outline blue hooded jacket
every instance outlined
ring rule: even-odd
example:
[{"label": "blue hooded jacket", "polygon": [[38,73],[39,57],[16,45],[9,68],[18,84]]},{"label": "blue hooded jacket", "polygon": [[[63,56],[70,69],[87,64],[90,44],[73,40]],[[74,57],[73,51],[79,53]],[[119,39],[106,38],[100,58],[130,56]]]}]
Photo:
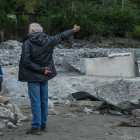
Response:
[{"label": "blue hooded jacket", "polygon": [[0,75],[3,75],[3,73],[0,65]]}]

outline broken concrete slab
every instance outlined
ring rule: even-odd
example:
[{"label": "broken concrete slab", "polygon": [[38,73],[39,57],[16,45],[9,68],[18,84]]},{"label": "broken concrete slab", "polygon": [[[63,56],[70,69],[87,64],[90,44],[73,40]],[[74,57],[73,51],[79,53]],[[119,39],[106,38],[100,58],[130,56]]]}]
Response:
[{"label": "broken concrete slab", "polygon": [[135,83],[131,81],[126,81],[122,79],[123,80],[117,80],[111,83],[107,84],[101,86],[96,88],[95,90],[97,91],[97,95],[99,98],[107,103],[112,105],[121,110],[123,110],[130,111],[139,107],[140,105],[140,104],[133,104],[131,103],[132,99],[137,98],[139,101],[140,99],[140,91]]},{"label": "broken concrete slab", "polygon": [[[108,56],[110,57],[93,58],[85,58],[81,59],[80,66],[81,73],[88,75],[101,76],[107,76],[124,77],[135,77],[139,76],[139,75],[136,69],[138,69],[138,65],[136,68],[136,57],[132,56],[135,54],[130,52],[131,53],[126,53],[112,54]],[[135,57],[135,61],[134,59]]]}]

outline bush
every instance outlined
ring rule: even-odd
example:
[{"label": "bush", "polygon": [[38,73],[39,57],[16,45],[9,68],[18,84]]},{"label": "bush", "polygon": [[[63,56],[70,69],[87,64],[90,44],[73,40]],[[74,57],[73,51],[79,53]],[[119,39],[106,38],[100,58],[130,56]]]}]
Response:
[{"label": "bush", "polygon": [[104,16],[103,22],[106,24],[105,29],[105,33],[107,37],[110,33],[111,33],[117,36],[121,36],[123,37],[125,36],[125,32],[132,32],[136,23],[136,16],[134,12],[129,8],[125,8],[123,9],[117,9],[112,11],[110,10],[105,13]]},{"label": "bush", "polygon": [[140,39],[140,25],[136,25],[138,26],[135,26],[133,33],[133,37],[139,39]]},{"label": "bush", "polygon": [[21,15],[21,16],[18,20],[17,28],[18,32],[18,33],[20,37],[19,39],[22,39],[28,35],[28,28],[31,21],[29,20],[29,16],[27,15],[23,15],[25,14]]}]

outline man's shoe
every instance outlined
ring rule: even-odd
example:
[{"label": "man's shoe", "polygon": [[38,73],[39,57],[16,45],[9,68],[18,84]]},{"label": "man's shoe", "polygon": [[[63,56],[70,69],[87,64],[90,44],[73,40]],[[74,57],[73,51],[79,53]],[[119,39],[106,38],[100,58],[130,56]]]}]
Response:
[{"label": "man's shoe", "polygon": [[41,131],[40,128],[35,128],[31,127],[33,128],[27,130],[26,133],[27,134],[37,135],[41,135]]},{"label": "man's shoe", "polygon": [[41,127],[41,131],[43,131],[47,132],[47,128],[46,125],[42,125]]}]

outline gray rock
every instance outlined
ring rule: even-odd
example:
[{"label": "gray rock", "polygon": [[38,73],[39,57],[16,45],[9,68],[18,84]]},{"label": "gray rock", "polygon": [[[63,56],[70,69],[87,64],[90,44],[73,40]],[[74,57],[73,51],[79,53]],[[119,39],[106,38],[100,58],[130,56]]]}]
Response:
[{"label": "gray rock", "polygon": [[4,128],[6,126],[6,122],[5,124],[2,120],[2,122],[0,122],[0,129]]},{"label": "gray rock", "polygon": [[76,104],[70,104],[70,107],[78,107],[78,105]]},{"label": "gray rock", "polygon": [[86,101],[80,101],[78,102],[78,106],[93,106],[93,101],[88,101],[84,100]]},{"label": "gray rock", "polygon": [[53,104],[59,104],[59,101],[57,100],[52,100]]},{"label": "gray rock", "polygon": [[99,87],[95,88],[96,92],[97,92],[97,96],[102,100],[116,107],[117,108],[121,109],[122,110],[130,111],[138,107],[138,104],[137,106],[132,104],[130,101],[131,100],[135,98],[140,99],[140,95],[139,93],[140,91],[135,83],[133,82],[128,81],[124,80],[117,80],[113,82],[108,84],[105,84]]},{"label": "gray rock", "polygon": [[17,123],[15,124],[20,127],[24,124],[19,123]]},{"label": "gray rock", "polygon": [[64,46],[60,44],[59,43],[58,48],[63,49],[66,47]]},{"label": "gray rock", "polygon": [[133,109],[135,110],[131,110],[133,111],[131,112],[133,117],[139,120],[140,120],[140,109]]},{"label": "gray rock", "polygon": [[53,95],[52,98],[54,100],[58,100],[59,98],[59,96],[57,95]]},{"label": "gray rock", "polygon": [[54,106],[53,102],[49,99],[48,100],[48,108],[50,109],[54,108]]},{"label": "gray rock", "polygon": [[131,98],[130,102],[135,105],[139,104],[139,100],[136,98],[132,99]]},{"label": "gray rock", "polygon": [[77,115],[70,112],[71,113],[69,113],[62,115],[62,117],[67,118],[72,118],[79,117]]},{"label": "gray rock", "polygon": [[100,114],[100,111],[93,111],[94,114]]},{"label": "gray rock", "polygon": [[3,136],[4,134],[1,130],[0,132],[0,136]]},{"label": "gray rock", "polygon": [[10,120],[3,120],[4,123],[6,123]]},{"label": "gray rock", "polygon": [[124,116],[125,115],[129,115],[129,112],[125,111],[123,111]]},{"label": "gray rock", "polygon": [[68,104],[70,104],[70,102],[67,98],[65,101],[66,106]]},{"label": "gray rock", "polygon": [[64,104],[64,100],[60,99],[58,100],[59,104]]},{"label": "gray rock", "polygon": [[12,128],[16,129],[18,127],[11,122],[8,122],[7,125],[9,129],[13,129]]},{"label": "gray rock", "polygon": [[30,101],[29,97],[10,97],[8,103],[9,104],[15,104],[20,107],[23,106],[32,106],[30,105]]},{"label": "gray rock", "polygon": [[16,104],[13,104],[11,108],[8,109],[14,114],[17,114],[18,116],[22,116],[22,114],[19,108]]},{"label": "gray rock", "polygon": [[27,122],[32,120],[34,118],[32,117],[34,116],[31,115],[27,116],[27,118],[23,121]]},{"label": "gray rock", "polygon": [[60,115],[60,114],[57,110],[53,109],[49,109],[48,111],[48,115]]},{"label": "gray rock", "polygon": [[124,115],[122,113],[117,111],[111,110],[108,111],[108,112],[114,115],[120,116]]},{"label": "gray rock", "polygon": [[83,117],[85,115],[83,114],[79,114],[78,117]]}]

